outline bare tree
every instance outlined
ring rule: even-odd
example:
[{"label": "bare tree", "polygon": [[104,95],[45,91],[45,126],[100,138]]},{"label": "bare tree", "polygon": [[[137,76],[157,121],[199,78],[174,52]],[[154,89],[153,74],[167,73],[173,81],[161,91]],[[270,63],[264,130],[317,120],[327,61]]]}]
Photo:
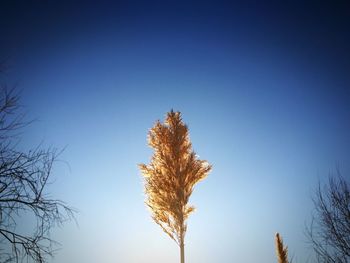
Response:
[{"label": "bare tree", "polygon": [[140,168],[145,179],[145,191],[148,197],[146,203],[151,211],[153,220],[179,245],[181,262],[184,263],[184,240],[187,227],[186,221],[190,213],[194,211],[194,207],[188,205],[189,198],[196,183],[205,178],[212,168],[207,162],[199,159],[192,149],[192,145],[189,138],[189,134],[187,126],[182,121],[180,112],[172,111],[168,113],[164,124],[157,122],[154,127],[150,130],[148,140],[149,145],[154,149],[154,154],[149,165],[140,164]]},{"label": "bare tree", "polygon": [[349,183],[338,172],[337,176],[330,176],[327,184],[322,187],[320,182],[313,200],[316,212],[310,225],[307,229],[306,234],[316,254],[318,262],[322,262],[345,263],[350,262],[350,200]]},{"label": "bare tree", "polygon": [[[2,86],[0,89],[0,243],[1,247],[0,254],[0,261],[5,262],[28,262],[32,261],[37,262],[47,262],[47,258],[54,254],[56,242],[49,237],[50,230],[53,226],[60,225],[67,220],[74,218],[74,210],[61,201],[51,198],[46,192],[46,187],[49,181],[53,164],[57,160],[58,152],[54,149],[43,149],[37,147],[27,152],[18,150],[18,141],[20,134],[20,129],[29,123],[23,121],[23,115],[18,113],[18,105],[19,96],[12,90],[8,92],[6,88]],[[32,219],[34,227],[30,230],[23,226],[23,217]]]}]

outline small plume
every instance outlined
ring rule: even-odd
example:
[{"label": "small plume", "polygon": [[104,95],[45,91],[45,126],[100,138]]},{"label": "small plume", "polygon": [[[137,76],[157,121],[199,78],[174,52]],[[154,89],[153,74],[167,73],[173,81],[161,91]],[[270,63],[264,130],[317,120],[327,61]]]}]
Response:
[{"label": "small plume", "polygon": [[276,249],[276,253],[278,261],[278,263],[288,263],[288,248],[286,247],[284,247],[283,241],[279,234],[280,233],[276,233],[275,240]]}]

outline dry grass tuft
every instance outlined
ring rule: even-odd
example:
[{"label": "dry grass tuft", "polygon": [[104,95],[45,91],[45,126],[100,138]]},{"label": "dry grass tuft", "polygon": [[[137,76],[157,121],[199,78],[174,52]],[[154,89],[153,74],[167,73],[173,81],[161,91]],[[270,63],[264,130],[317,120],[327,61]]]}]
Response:
[{"label": "dry grass tuft", "polygon": [[286,247],[284,247],[283,241],[279,234],[280,233],[276,233],[275,240],[276,249],[276,253],[278,261],[278,263],[288,263],[288,248]]}]

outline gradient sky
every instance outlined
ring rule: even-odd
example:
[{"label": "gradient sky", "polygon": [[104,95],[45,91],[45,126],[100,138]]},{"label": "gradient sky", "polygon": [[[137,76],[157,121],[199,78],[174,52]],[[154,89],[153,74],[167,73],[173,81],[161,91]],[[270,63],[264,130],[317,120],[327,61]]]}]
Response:
[{"label": "gradient sky", "polygon": [[190,201],[198,210],[188,219],[188,230],[185,242],[187,262],[216,263],[268,263],[275,262],[274,233],[280,232],[296,262],[306,262],[313,257],[304,235],[305,225],[310,221],[313,207],[311,197],[319,179],[323,180],[338,167],[345,177],[349,178],[350,167],[350,8],[346,1],[331,1],[321,4],[317,1],[279,1],[266,3],[261,1],[224,2],[134,1],[121,2],[35,1],[2,1],[0,6],[1,58],[7,59],[9,68],[0,80],[10,85],[17,85],[22,95],[21,103],[29,118],[37,119],[24,133],[21,146],[25,148],[40,144],[65,149],[55,167],[49,191],[52,196],[60,198],[79,210],[77,227],[73,222],[54,230],[51,236],[62,244],[52,263],[130,263],[179,262],[179,248],[152,220],[144,204],[143,183],[136,164],[149,162],[152,152],[146,142],[148,130],[172,108],[182,112],[184,121],[189,125],[194,150],[213,165],[213,170],[207,179],[197,185]]}]

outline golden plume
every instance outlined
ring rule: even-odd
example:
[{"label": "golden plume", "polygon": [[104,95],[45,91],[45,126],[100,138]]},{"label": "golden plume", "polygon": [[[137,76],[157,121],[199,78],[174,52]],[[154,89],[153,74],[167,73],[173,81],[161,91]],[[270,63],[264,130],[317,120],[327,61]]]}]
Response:
[{"label": "golden plume", "polygon": [[194,211],[194,207],[188,204],[189,199],[195,184],[206,177],[211,170],[211,166],[205,160],[199,160],[192,147],[189,137],[188,127],[183,123],[180,112],[174,112],[172,109],[167,115],[164,123],[157,121],[153,128],[149,131],[148,138],[148,145],[155,150],[149,165],[141,164],[139,166],[145,181],[146,204],[150,209],[154,221],[180,246],[181,254],[181,262],[184,263],[184,239],[187,227],[186,221],[192,211]]},{"label": "golden plume", "polygon": [[276,249],[276,253],[278,261],[278,263],[288,263],[288,248],[286,247],[284,247],[283,241],[279,234],[280,233],[276,233],[275,240]]}]

